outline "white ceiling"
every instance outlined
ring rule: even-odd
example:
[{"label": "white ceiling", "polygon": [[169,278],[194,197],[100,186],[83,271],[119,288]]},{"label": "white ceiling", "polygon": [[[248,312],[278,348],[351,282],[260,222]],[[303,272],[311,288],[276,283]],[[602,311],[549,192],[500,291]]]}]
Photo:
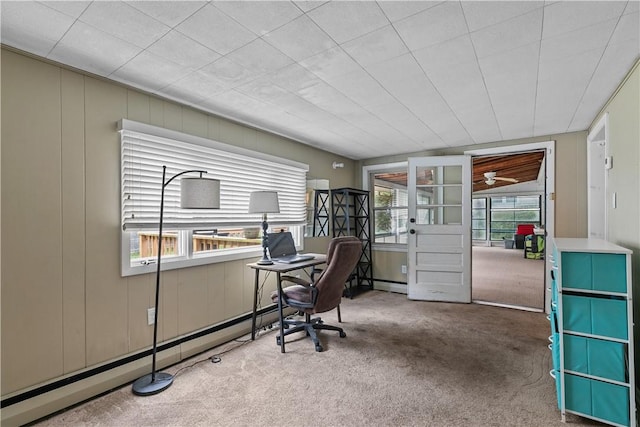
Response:
[{"label": "white ceiling", "polygon": [[147,1],[1,1],[1,40],[4,44],[111,79],[338,154],[357,159],[567,132],[586,129],[640,55],[639,1],[523,1],[495,2],[461,1]]}]

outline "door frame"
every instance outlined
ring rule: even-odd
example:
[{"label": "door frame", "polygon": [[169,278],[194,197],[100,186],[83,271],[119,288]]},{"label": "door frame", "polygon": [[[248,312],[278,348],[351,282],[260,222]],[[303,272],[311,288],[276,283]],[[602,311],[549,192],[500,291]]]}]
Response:
[{"label": "door frame", "polygon": [[[464,153],[472,156],[502,155],[533,151],[545,150],[545,224],[546,238],[555,237],[555,140],[514,145],[482,149],[465,150]],[[544,302],[545,312],[550,313],[550,293],[545,291]],[[550,269],[546,267],[544,278],[544,290],[551,282],[550,273]],[[471,285],[473,290],[473,275],[471,275]]]}]

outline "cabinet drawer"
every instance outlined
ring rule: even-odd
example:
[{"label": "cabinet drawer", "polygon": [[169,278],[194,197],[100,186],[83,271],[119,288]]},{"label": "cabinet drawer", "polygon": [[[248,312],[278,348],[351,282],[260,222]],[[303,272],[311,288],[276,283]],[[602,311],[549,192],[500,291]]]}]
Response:
[{"label": "cabinet drawer", "polygon": [[586,378],[569,374],[564,374],[565,398],[565,408],[569,410],[623,425],[629,425],[630,421],[629,396],[629,390],[627,387]]},{"label": "cabinet drawer", "polygon": [[627,351],[627,347],[624,343],[615,342],[592,338],[563,334],[564,348],[564,369],[622,382],[628,382],[628,374],[626,369]]},{"label": "cabinet drawer", "polygon": [[561,297],[563,306],[562,311],[563,329],[566,331],[571,331],[617,338],[627,340],[628,336],[627,301],[622,299],[593,297],[565,294]]},{"label": "cabinet drawer", "polygon": [[562,284],[563,288],[570,288],[625,293],[627,292],[627,284],[626,255],[622,254],[566,252],[562,254]]}]

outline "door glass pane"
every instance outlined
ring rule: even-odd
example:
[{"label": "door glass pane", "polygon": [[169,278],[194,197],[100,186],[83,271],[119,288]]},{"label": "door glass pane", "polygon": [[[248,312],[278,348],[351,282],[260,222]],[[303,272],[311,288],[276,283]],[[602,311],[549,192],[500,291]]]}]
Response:
[{"label": "door glass pane", "polygon": [[422,166],[416,168],[416,185],[423,185],[446,184],[462,184],[462,166],[456,165],[452,166],[436,166],[438,167]]},{"label": "door glass pane", "polygon": [[437,205],[458,205],[462,204],[462,186],[437,186],[418,188],[416,192],[416,205],[419,207],[425,207]]},{"label": "door glass pane", "polygon": [[438,207],[423,208],[419,207],[416,210],[416,223],[420,225],[437,225],[458,224],[462,224],[462,206],[442,206]]}]

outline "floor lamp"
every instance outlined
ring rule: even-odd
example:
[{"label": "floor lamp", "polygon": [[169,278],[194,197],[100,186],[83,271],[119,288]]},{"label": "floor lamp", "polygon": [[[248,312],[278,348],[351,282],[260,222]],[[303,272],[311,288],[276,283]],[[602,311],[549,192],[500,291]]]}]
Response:
[{"label": "floor lamp", "polygon": [[280,213],[278,195],[276,191],[255,191],[250,194],[249,213],[258,213],[262,214],[262,227],[263,231],[262,242],[263,254],[262,259],[257,262],[258,265],[269,265],[273,263],[267,255],[268,240],[267,233],[268,226],[267,219],[267,213]]},{"label": "floor lamp", "polygon": [[218,209],[220,205],[220,181],[201,177],[208,172],[200,170],[188,170],[174,175],[166,181],[166,166],[163,166],[158,242],[155,300],[154,331],[153,335],[152,372],[140,378],[133,383],[132,390],[134,394],[144,396],[158,393],[169,387],[173,381],[173,375],[156,371],[157,336],[159,295],[161,267],[164,196],[166,186],[179,176],[189,173],[200,173],[200,178],[181,178],[180,183],[180,207],[184,209]]}]

